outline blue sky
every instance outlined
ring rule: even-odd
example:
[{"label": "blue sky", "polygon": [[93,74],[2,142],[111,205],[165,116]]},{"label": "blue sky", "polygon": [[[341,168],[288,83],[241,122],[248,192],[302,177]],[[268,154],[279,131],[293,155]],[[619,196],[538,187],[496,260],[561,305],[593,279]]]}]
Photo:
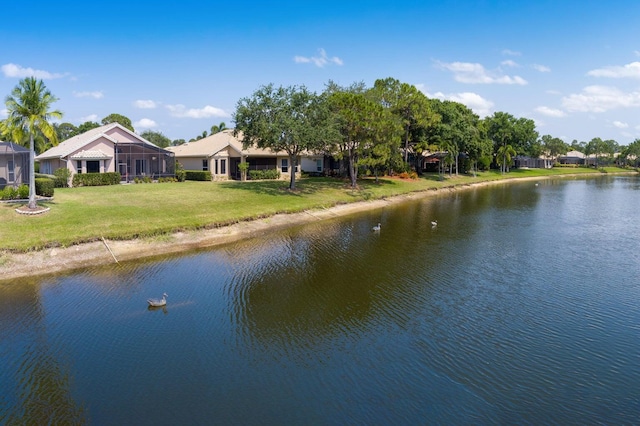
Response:
[{"label": "blue sky", "polygon": [[[262,85],[303,85],[320,93],[330,79],[344,86],[359,81],[371,87],[376,79],[391,77],[417,86],[429,97],[461,101],[482,117],[500,111],[535,120],[539,133],[583,142],[599,136],[626,145],[640,136],[640,2],[634,1],[395,1],[319,1],[225,2],[184,0],[180,2],[88,2],[71,6],[35,0],[28,3],[12,2],[2,7],[5,18],[0,26],[0,95],[4,99],[21,78],[32,74],[41,79],[59,100],[53,106],[64,113],[64,120],[76,125],[117,113],[129,117],[138,133],[151,129],[173,139],[191,139],[221,121],[232,127],[232,116],[239,100],[250,95]],[[7,117],[3,102],[0,106],[0,119]]]}]

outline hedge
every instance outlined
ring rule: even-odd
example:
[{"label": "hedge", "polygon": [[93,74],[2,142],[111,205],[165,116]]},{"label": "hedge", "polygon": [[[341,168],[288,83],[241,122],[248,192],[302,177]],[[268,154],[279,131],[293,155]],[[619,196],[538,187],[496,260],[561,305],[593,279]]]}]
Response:
[{"label": "hedge", "polygon": [[[23,184],[16,188],[9,186],[6,187],[0,191],[0,200],[25,200],[29,198],[29,185]],[[36,195],[46,197],[53,197],[54,193],[54,180],[47,178],[35,178]]]},{"label": "hedge", "polygon": [[121,179],[120,173],[116,172],[111,172],[107,173],[92,173],[74,174],[72,182],[72,187],[87,186],[96,186],[115,185],[120,183]]},{"label": "hedge", "polygon": [[210,171],[189,170],[185,170],[185,176],[186,180],[199,181],[208,181],[212,180],[212,176]]},{"label": "hedge", "polygon": [[249,179],[252,180],[279,179],[281,175],[279,169],[268,169],[266,170],[249,170],[248,175]]},{"label": "hedge", "polygon": [[36,194],[45,197],[53,197],[54,193],[55,182],[54,179],[46,178],[35,178],[35,188]]}]

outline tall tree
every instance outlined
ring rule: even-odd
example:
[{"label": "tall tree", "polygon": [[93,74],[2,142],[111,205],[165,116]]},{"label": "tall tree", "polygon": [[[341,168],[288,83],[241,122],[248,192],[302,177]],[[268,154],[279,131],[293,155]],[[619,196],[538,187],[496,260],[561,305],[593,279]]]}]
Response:
[{"label": "tall tree", "polygon": [[[494,152],[496,155],[496,163],[501,166],[503,172],[508,170],[510,164],[504,164],[506,152],[515,151],[514,155],[527,155],[535,157],[539,156],[541,152],[540,145],[538,141],[538,133],[535,129],[535,124],[532,120],[524,118],[517,119],[510,114],[503,112],[495,112],[492,116],[485,119],[487,123],[487,135],[494,143]],[[507,145],[511,148],[507,150]],[[500,149],[500,155],[497,153]]]},{"label": "tall tree", "polygon": [[24,136],[28,134],[30,151],[29,190],[29,209],[37,209],[35,187],[35,157],[34,138],[39,132],[55,146],[58,141],[56,132],[49,120],[55,118],[62,119],[62,113],[57,110],[50,111],[51,105],[58,100],[46,87],[42,81],[32,77],[27,77],[19,82],[5,101],[8,113],[7,119],[0,123],[0,131],[4,134],[11,134],[14,140],[19,141],[24,140]]},{"label": "tall tree", "polygon": [[254,145],[260,148],[267,148],[276,152],[285,151],[289,157],[290,177],[289,190],[295,189],[295,175],[298,163],[298,158],[303,152],[320,150],[324,145],[337,137],[326,102],[324,98],[310,91],[304,86],[275,87],[270,84],[257,89],[251,97],[243,98],[238,102],[234,116],[236,137],[241,135],[243,146],[246,147]]},{"label": "tall tree", "polygon": [[401,83],[399,80],[390,78],[376,80],[373,87],[370,91],[371,96],[384,107],[389,109],[399,120],[403,130],[404,156],[405,163],[408,163],[409,150],[413,150],[416,154],[414,147],[421,141],[421,137],[425,134],[424,130],[435,124],[438,120],[438,116],[431,111],[428,99],[425,95],[414,86],[407,83]]},{"label": "tall tree", "polygon": [[101,123],[104,125],[112,123],[118,123],[125,127],[133,132],[135,131],[131,121],[128,117],[116,113],[112,113],[102,119]]},{"label": "tall tree", "polygon": [[70,138],[79,134],[78,129],[75,125],[67,122],[58,124],[54,122],[54,127],[56,131],[57,135],[58,141],[64,141]]},{"label": "tall tree", "polygon": [[165,136],[160,132],[149,130],[147,130],[140,135],[140,136],[159,147],[164,148],[170,146],[172,142],[169,138]]},{"label": "tall tree", "polygon": [[568,151],[569,147],[562,139],[548,135],[543,135],[541,138],[543,151],[544,150],[555,163],[559,155],[566,154]]},{"label": "tall tree", "polygon": [[78,126],[78,134],[81,134],[95,128],[100,127],[100,124],[96,122],[88,121],[83,123]]},{"label": "tall tree", "polygon": [[352,188],[357,187],[358,168],[360,165],[375,166],[386,160],[398,147],[400,129],[397,120],[393,120],[389,111],[384,108],[381,104],[373,101],[363,94],[350,92],[334,92],[328,97],[340,134],[340,140],[339,144],[342,148],[342,154],[348,157],[349,174]]},{"label": "tall tree", "polygon": [[640,139],[636,139],[631,143],[625,147],[621,150],[621,154],[620,156],[626,164],[634,165],[636,168],[640,162]]}]

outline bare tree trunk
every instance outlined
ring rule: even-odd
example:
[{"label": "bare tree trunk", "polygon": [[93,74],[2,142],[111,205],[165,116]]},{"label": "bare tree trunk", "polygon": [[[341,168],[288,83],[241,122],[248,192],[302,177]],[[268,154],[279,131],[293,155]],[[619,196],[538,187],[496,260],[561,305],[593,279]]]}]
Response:
[{"label": "bare tree trunk", "polygon": [[296,162],[297,158],[293,155],[289,155],[290,171],[290,182],[289,189],[294,191],[295,187],[295,174],[297,165]]}]

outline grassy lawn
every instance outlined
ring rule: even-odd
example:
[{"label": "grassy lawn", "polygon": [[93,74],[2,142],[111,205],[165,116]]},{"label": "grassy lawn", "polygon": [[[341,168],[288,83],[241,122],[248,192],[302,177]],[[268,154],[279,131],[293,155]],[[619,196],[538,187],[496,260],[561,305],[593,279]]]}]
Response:
[{"label": "grassy lawn", "polygon": [[[597,173],[594,169],[572,168],[546,169],[516,169],[505,175],[492,171],[479,173],[475,178],[469,175],[453,176],[426,175],[417,180],[381,179],[378,184],[372,179],[362,179],[357,190],[350,189],[345,181],[328,178],[307,178],[296,181],[298,189],[294,192],[286,190],[288,182],[281,181],[237,182],[195,182],[152,184],[140,184],[56,189],[54,201],[38,203],[51,208],[49,212],[36,216],[23,216],[15,212],[16,204],[0,204],[0,250],[25,251],[52,246],[66,246],[95,240],[103,237],[109,239],[125,239],[157,236],[180,230],[192,230],[216,226],[288,212],[295,212],[316,208],[330,207],[337,204],[376,199],[415,192],[493,180],[584,173]],[[623,172],[622,168],[610,168],[607,172]]]}]

